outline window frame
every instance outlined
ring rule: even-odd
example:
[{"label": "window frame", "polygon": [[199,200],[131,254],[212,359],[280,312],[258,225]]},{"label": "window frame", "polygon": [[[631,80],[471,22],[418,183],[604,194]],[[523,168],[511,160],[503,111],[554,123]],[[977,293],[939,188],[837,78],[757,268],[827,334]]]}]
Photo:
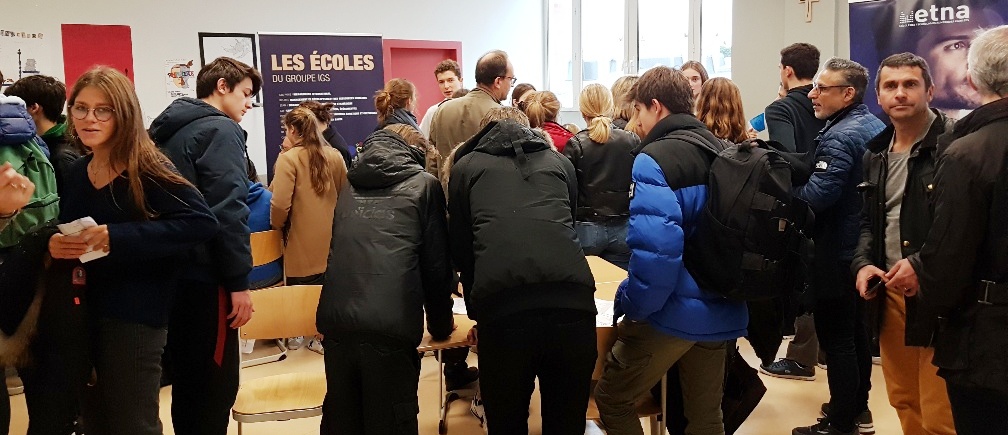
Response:
[{"label": "window frame", "polygon": [[[570,0],[572,4],[572,23],[571,83],[573,94],[573,107],[562,107],[562,110],[577,110],[581,88],[583,83],[582,24],[582,0]],[[626,0],[626,7],[624,17],[624,59],[622,63],[622,71],[623,75],[639,73],[639,0]],[[701,59],[702,39],[702,0],[688,0],[689,10],[688,41],[688,53],[689,59]],[[543,67],[544,89],[550,90],[551,75],[555,73],[549,70],[549,46],[550,0],[543,0]]]}]

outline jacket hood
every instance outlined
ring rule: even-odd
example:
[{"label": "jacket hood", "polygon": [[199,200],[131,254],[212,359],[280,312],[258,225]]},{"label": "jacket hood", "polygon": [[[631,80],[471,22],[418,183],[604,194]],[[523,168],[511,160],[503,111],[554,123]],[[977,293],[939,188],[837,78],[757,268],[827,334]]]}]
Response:
[{"label": "jacket hood", "polygon": [[425,156],[423,152],[418,149],[407,144],[399,135],[384,129],[373,133],[365,139],[355,164],[348,172],[348,181],[356,188],[368,189],[385,188],[396,184],[416,174],[424,171]]},{"label": "jacket hood", "polygon": [[641,142],[640,145],[636,151],[639,152],[646,145],[674,131],[681,130],[694,130],[699,134],[709,139],[719,142],[709,131],[706,126],[692,115],[678,113],[680,114],[671,114],[659,120],[653,128]]},{"label": "jacket hood", "polygon": [[796,107],[798,107],[805,111],[814,117],[814,110],[808,95],[814,85],[808,83],[808,85],[800,86],[790,89],[784,97],[790,99],[797,103]]},{"label": "jacket hood", "polygon": [[548,142],[534,131],[511,120],[493,121],[463,144],[456,154],[454,162],[458,162],[463,156],[472,152],[478,152],[495,156],[514,158],[516,165],[522,173],[523,179],[527,179],[530,173],[527,154],[551,149]]},{"label": "jacket hood", "polygon": [[152,139],[157,143],[161,144],[166,142],[178,131],[190,123],[198,119],[217,116],[230,120],[228,116],[216,108],[201,100],[189,98],[180,98],[175,100],[153,121],[149,130]]},{"label": "jacket hood", "polygon": [[249,193],[247,197],[247,203],[253,203],[259,200],[259,199],[263,194],[266,190],[261,183],[257,182],[249,184]]},{"label": "jacket hood", "polygon": [[27,142],[36,136],[36,127],[30,115],[27,111],[25,102],[21,98],[14,96],[6,96],[0,95],[0,145],[18,145]]}]

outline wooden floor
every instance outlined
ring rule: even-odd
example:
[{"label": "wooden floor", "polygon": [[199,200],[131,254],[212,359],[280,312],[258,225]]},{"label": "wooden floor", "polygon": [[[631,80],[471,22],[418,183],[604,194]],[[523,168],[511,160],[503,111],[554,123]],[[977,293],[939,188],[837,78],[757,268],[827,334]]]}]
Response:
[{"label": "wooden floor", "polygon": [[[817,378],[814,382],[779,379],[763,376],[768,392],[754,412],[737,433],[741,435],[788,435],[794,426],[815,424],[821,403],[829,398],[825,372],[817,369]],[[438,419],[438,385],[437,362],[431,357],[425,357],[422,362],[419,390],[420,413],[419,417],[420,435],[437,435]],[[292,351],[286,361],[243,369],[242,377],[253,378],[287,372],[323,370],[323,357],[306,349]],[[880,366],[873,366],[872,387],[870,402],[878,435],[894,435],[902,433],[895,412],[887,403]],[[281,433],[295,435],[318,434],[320,417],[292,421],[249,424],[244,426],[244,433],[250,435]],[[469,414],[469,401],[464,399],[453,403],[449,412],[448,433],[464,435],[484,433],[478,421]],[[11,434],[25,434],[27,425],[24,395],[11,397],[12,413]],[[170,410],[171,392],[169,386],[161,391],[161,416],[166,434],[174,434],[171,425]],[[540,434],[539,401],[537,392],[533,397],[530,413],[530,434]],[[742,354],[754,368],[758,361],[745,340],[740,340]],[[589,422],[585,433],[602,434]],[[229,431],[232,435],[237,433],[236,424],[232,420]],[[476,364],[476,355],[470,355],[471,363]]]}]

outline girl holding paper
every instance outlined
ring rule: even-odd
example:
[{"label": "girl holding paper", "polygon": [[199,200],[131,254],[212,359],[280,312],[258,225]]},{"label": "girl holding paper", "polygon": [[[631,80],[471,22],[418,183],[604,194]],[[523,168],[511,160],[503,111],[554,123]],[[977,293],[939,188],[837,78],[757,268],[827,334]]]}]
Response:
[{"label": "girl holding paper", "polygon": [[70,166],[60,201],[60,221],[67,222],[90,216],[96,224],[71,235],[55,234],[49,241],[50,254],[56,259],[77,259],[91,251],[101,251],[76,269],[74,284],[86,286],[92,327],[92,356],[97,378],[92,397],[82,401],[87,434],[162,434],[158,403],[161,372],[160,360],[167,337],[167,326],[178,273],[185,265],[188,250],[216,234],[218,224],[199,191],[181,177],[148,136],[133,85],[125,75],[109,67],[96,67],[78,78],[67,103],[69,126],[76,140],[91,152]]}]

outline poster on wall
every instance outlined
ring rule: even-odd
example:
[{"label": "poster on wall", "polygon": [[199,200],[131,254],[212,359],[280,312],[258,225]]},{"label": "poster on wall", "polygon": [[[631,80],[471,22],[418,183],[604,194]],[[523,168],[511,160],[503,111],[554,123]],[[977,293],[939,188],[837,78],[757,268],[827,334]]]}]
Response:
[{"label": "poster on wall", "polygon": [[166,90],[166,96],[169,101],[182,97],[196,98],[196,70],[193,59],[170,59],[165,61],[165,69],[164,74]]},{"label": "poster on wall", "polygon": [[54,35],[47,34],[27,29],[0,28],[0,70],[4,78],[0,85],[0,89],[13,83],[23,76],[38,74],[56,75],[52,59],[51,46]]},{"label": "poster on wall", "polygon": [[382,39],[379,35],[298,34],[258,34],[263,80],[263,98],[268,175],[272,179],[274,166],[285,134],[281,124],[282,117],[304,100],[314,100],[324,103],[333,103],[333,124],[350,147],[366,138],[374,129],[377,123],[373,99],[374,93],[383,87]]},{"label": "poster on wall", "polygon": [[131,30],[130,26],[120,25],[61,24],[65,81],[68,91],[72,90],[74,83],[84,73],[97,65],[105,65],[120,71],[133,81],[134,77]]},{"label": "poster on wall", "polygon": [[928,62],[935,89],[931,106],[954,118],[961,118],[980,105],[979,96],[967,83],[967,53],[972,40],[984,30],[1008,23],[1008,2],[1001,0],[849,0],[850,15],[851,57],[869,70],[871,81],[865,96],[865,102],[875,114],[881,114],[874,88],[874,79],[881,61],[890,55],[903,52],[911,52],[922,57]]}]

